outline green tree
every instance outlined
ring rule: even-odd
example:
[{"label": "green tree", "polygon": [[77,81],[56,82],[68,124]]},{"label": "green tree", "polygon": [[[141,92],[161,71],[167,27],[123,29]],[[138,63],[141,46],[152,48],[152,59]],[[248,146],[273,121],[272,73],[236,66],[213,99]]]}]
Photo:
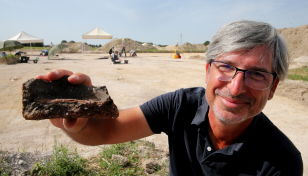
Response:
[{"label": "green tree", "polygon": [[62,40],[61,43],[67,43],[67,41],[66,40]]},{"label": "green tree", "polygon": [[209,45],[210,43],[210,41],[207,41],[203,43],[205,46]]},{"label": "green tree", "polygon": [[76,42],[72,40],[68,43],[74,43]]}]

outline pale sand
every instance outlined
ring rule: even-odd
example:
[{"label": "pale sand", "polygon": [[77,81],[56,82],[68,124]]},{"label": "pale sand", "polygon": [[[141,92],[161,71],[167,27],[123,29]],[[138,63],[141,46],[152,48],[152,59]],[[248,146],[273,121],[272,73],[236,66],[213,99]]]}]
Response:
[{"label": "pale sand", "polygon": [[[0,65],[0,74],[2,75],[0,79],[0,92],[1,96],[0,103],[0,150],[17,151],[39,151],[46,150],[51,151],[54,143],[54,136],[60,143],[66,143],[70,142],[72,146],[77,146],[78,150],[85,156],[89,156],[95,154],[99,151],[101,146],[86,146],[78,144],[70,139],[59,129],[51,125],[48,120],[38,121],[28,121],[24,120],[21,113],[22,109],[21,90],[22,83],[39,74],[44,74],[53,69],[61,68],[70,70],[74,72],[81,72],[90,76],[92,80],[93,85],[98,86],[106,85],[110,95],[120,109],[125,109],[140,105],[153,97],[181,88],[185,88],[199,86],[205,86],[205,62],[202,60],[193,60],[188,58],[197,53],[184,54],[185,58],[179,59],[174,59],[170,58],[170,54],[141,54],[136,57],[120,58],[129,60],[129,64],[112,65],[110,59],[96,59],[105,56],[109,54],[62,54],[67,58],[63,60],[47,60],[47,57],[41,57],[36,65],[31,61],[37,56],[31,56],[30,61],[27,63],[12,65]],[[293,141],[297,148],[301,151],[304,163],[304,170],[308,169],[308,130],[308,123],[307,117],[308,113],[308,109],[301,104],[288,98],[275,95],[273,100],[269,101],[263,112]],[[163,149],[167,149],[167,138],[165,134],[151,136],[145,139],[155,142],[156,146]],[[199,54],[203,56],[204,52]]]}]

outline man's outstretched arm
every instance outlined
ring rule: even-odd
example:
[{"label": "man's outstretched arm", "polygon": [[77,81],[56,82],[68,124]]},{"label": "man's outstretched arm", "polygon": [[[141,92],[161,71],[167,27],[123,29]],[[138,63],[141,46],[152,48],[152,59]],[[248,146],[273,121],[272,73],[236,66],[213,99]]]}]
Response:
[{"label": "man's outstretched arm", "polygon": [[[86,118],[70,119],[62,118],[54,119],[50,119],[50,122],[55,126],[62,129],[63,131],[73,139],[78,142],[87,145],[94,145],[109,144],[120,143],[134,140],[149,136],[153,134],[150,128],[144,115],[139,107],[124,110],[119,111],[119,117],[115,119],[90,119]],[[50,81],[59,79],[65,75],[69,75],[68,81],[73,84],[83,84],[88,86],[92,85],[90,77],[84,74],[80,73],[74,73],[70,71],[60,69],[49,72],[45,75],[38,75],[34,78],[38,79],[42,79]]]}]

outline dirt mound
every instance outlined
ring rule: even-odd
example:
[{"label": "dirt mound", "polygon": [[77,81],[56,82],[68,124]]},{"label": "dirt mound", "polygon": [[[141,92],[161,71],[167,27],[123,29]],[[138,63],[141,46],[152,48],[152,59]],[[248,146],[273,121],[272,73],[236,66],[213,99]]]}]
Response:
[{"label": "dirt mound", "polygon": [[302,81],[289,80],[285,80],[285,81],[279,83],[279,86],[278,86],[276,91],[275,94],[284,96],[294,100],[300,102],[301,104],[308,105],[308,84]]},{"label": "dirt mound", "polygon": [[206,57],[205,56],[195,55],[196,56],[191,56],[187,59],[192,59],[201,60],[205,61]]},{"label": "dirt mound", "polygon": [[205,50],[209,47],[204,45],[205,44],[192,44],[188,42],[185,43],[180,46],[181,51],[182,50],[185,51],[200,50]]},{"label": "dirt mound", "polygon": [[176,45],[170,45],[162,48],[164,48],[164,50],[166,50],[170,51],[174,50],[174,49]]},{"label": "dirt mound", "polygon": [[[81,42],[78,42],[74,43],[61,43],[68,46],[68,48],[74,49],[76,51],[81,51],[82,47],[82,46]],[[84,45],[84,51],[93,51],[91,47],[87,45]]]},{"label": "dirt mound", "polygon": [[[192,44],[188,42],[185,43],[179,46],[180,50],[182,51],[186,51],[201,50],[207,50],[208,46],[206,46],[203,44]],[[168,45],[170,46],[162,47],[155,47],[159,50],[163,50],[172,51],[175,49],[176,45]]]},{"label": "dirt mound", "polygon": [[156,49],[159,50],[166,50],[166,47],[164,47],[156,46]]},{"label": "dirt mound", "polygon": [[308,63],[308,56],[302,56],[300,57],[299,57],[294,60],[295,62],[299,62]]},{"label": "dirt mound", "polygon": [[[143,46],[139,43],[135,41],[125,37],[126,47],[125,46],[126,51],[132,50],[131,49],[136,51],[139,50],[153,49],[149,46]],[[116,38],[114,39],[103,46],[97,49],[97,51],[102,51],[109,52],[109,51],[112,46],[112,41],[113,43],[114,49],[120,52],[122,48],[122,39],[116,39]]]},{"label": "dirt mound", "polygon": [[16,64],[19,60],[19,58],[15,57],[11,58],[0,58],[0,64],[7,64],[5,65]]},{"label": "dirt mound", "polygon": [[193,45],[196,49],[197,50],[207,50],[208,49],[208,45],[206,46],[203,44],[193,44]]},{"label": "dirt mound", "polygon": [[292,60],[301,56],[308,56],[308,25],[303,25],[305,26],[302,26],[294,28],[288,28],[278,29],[278,32],[281,33],[286,40],[288,44],[288,47],[290,52],[290,56]]},{"label": "dirt mound", "polygon": [[190,43],[188,42],[185,43],[181,45],[180,44],[180,48],[182,51],[195,50],[196,50],[196,47]]},{"label": "dirt mound", "polygon": [[147,50],[148,49],[158,49],[152,45],[147,43],[147,44],[141,46],[145,47],[143,48]]},{"label": "dirt mound", "polygon": [[76,53],[76,50],[72,48],[66,48],[61,52],[70,53]]}]

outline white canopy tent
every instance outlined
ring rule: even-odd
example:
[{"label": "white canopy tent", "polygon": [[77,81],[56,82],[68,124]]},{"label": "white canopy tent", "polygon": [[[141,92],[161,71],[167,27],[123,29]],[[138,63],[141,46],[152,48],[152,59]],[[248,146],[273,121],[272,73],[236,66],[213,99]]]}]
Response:
[{"label": "white canopy tent", "polygon": [[[82,35],[82,54],[84,51],[84,44],[83,39],[113,39],[113,35],[107,33],[102,30],[98,27],[96,27],[96,28],[87,33]],[[113,47],[113,42],[112,45]]]},{"label": "white canopy tent", "polygon": [[43,43],[43,47],[44,45],[44,39],[38,38],[29,34],[25,32],[21,31],[21,32],[14,36],[14,37],[7,39],[8,40],[15,40],[21,43],[30,43],[31,51],[33,55],[31,43]]}]

